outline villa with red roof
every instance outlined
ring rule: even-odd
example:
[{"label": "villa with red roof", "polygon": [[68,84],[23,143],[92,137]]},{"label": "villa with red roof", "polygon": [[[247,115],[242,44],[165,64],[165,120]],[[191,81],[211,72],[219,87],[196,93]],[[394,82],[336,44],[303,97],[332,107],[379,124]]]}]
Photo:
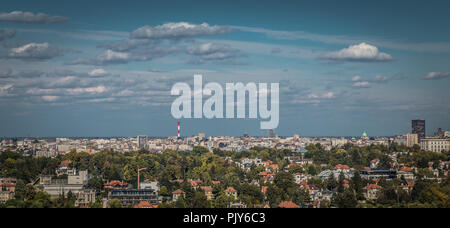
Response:
[{"label": "villa with red roof", "polygon": [[225,192],[228,196],[232,197],[237,200],[237,190],[232,187],[228,187],[225,191]]},{"label": "villa with red roof", "polygon": [[172,193],[172,199],[173,201],[177,201],[180,197],[184,197],[185,196],[185,192],[180,189],[177,190],[173,192]]}]

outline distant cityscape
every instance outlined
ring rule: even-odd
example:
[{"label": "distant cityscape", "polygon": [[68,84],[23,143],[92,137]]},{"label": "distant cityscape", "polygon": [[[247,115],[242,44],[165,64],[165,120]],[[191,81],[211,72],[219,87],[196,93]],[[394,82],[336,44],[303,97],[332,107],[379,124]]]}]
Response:
[{"label": "distant cityscape", "polygon": [[244,134],[240,137],[234,136],[208,136],[203,133],[193,136],[182,137],[180,123],[178,123],[178,131],[176,136],[164,138],[156,137],[149,137],[145,135],[140,135],[134,138],[130,137],[117,137],[99,138],[95,137],[85,138],[80,137],[74,138],[50,138],[46,139],[32,138],[12,138],[8,139],[4,138],[1,142],[0,151],[13,150],[29,156],[46,157],[53,157],[73,151],[93,154],[103,150],[108,149],[120,152],[126,152],[135,151],[141,149],[146,149],[152,152],[159,153],[166,150],[185,151],[192,151],[194,146],[202,146],[206,147],[210,150],[219,149],[239,152],[256,146],[279,149],[297,150],[305,147],[310,144],[321,144],[327,149],[334,147],[342,146],[348,143],[358,146],[377,145],[382,145],[387,146],[392,143],[396,143],[410,147],[414,145],[418,145],[424,150],[436,152],[446,151],[450,150],[450,131],[445,131],[440,128],[431,136],[426,136],[425,131],[425,120],[412,120],[412,131],[400,136],[386,137],[370,137],[365,130],[360,137],[307,137],[296,134],[290,137],[283,137],[277,136],[274,130],[269,130],[267,137],[254,137]]},{"label": "distant cityscape", "polygon": [[[287,208],[308,207],[356,207],[391,206],[423,207],[429,204],[414,204],[417,200],[415,184],[421,181],[446,185],[450,163],[446,157],[450,151],[450,132],[439,128],[433,136],[425,136],[425,120],[412,120],[412,130],[403,136],[389,137],[370,137],[365,130],[360,137],[302,137],[297,134],[290,137],[278,137],[272,129],[267,137],[252,137],[246,134],[241,137],[208,137],[203,132],[195,136],[182,137],[180,123],[176,136],[165,138],[153,138],[143,135],[132,138],[96,138],[16,139],[2,140],[0,156],[2,171],[0,181],[0,206],[20,207],[19,200],[35,202],[22,196],[24,180],[17,178],[24,175],[28,177],[25,181],[35,194],[44,194],[48,203],[37,207],[126,207],[145,208],[168,207],[199,207],[258,208],[281,207]],[[29,175],[29,171],[18,169],[20,157],[31,159],[50,159],[43,170],[34,170],[35,176]],[[385,201],[391,188],[401,188],[405,202]],[[215,166],[217,162],[228,169],[219,174],[215,168],[196,175],[194,171],[207,164]],[[275,190],[281,191],[285,182],[291,184],[286,195],[277,197],[273,196]],[[172,156],[176,156],[175,160],[158,169],[159,163]],[[245,194],[244,186],[257,190],[251,197]],[[192,196],[204,203],[197,205],[198,201],[190,201]],[[200,161],[185,164],[188,158]],[[239,175],[245,176],[234,180],[231,175]],[[173,173],[167,176],[166,169],[172,169]],[[340,157],[351,152],[352,157]],[[108,171],[111,167],[116,167],[114,172]],[[209,163],[199,162],[208,158]],[[433,203],[432,207],[442,207]],[[429,156],[424,159],[416,156]],[[99,158],[102,162],[95,164]],[[185,170],[191,170],[186,175]]]}]

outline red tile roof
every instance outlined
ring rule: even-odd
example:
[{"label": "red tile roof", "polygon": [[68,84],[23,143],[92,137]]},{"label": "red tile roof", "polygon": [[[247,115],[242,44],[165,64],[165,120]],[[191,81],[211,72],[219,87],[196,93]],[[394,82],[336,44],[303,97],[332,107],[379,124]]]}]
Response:
[{"label": "red tile roof", "polygon": [[159,206],[157,205],[153,205],[151,204],[147,201],[142,201],[138,204],[133,206],[135,207],[133,208],[156,208]]},{"label": "red tile roof", "polygon": [[398,171],[407,172],[411,172],[412,170],[413,169],[405,166],[403,167]]},{"label": "red tile roof", "polygon": [[337,169],[350,169],[348,165],[345,165],[339,164],[334,167],[335,171]]},{"label": "red tile roof", "polygon": [[212,190],[213,190],[211,186],[202,186],[201,189],[206,192],[212,192]]},{"label": "red tile roof", "polygon": [[376,189],[381,189],[382,187],[376,184],[370,184],[365,187],[364,188],[365,190]]},{"label": "red tile roof", "polygon": [[229,187],[224,191],[227,192],[236,192],[238,191],[233,188],[233,187]]},{"label": "red tile roof", "polygon": [[291,201],[285,201],[281,202],[278,206],[280,208],[298,208],[300,207]]},{"label": "red tile roof", "polygon": [[63,160],[65,161],[61,161],[60,166],[63,167],[68,167],[70,165],[71,161],[69,160]]},{"label": "red tile roof", "polygon": [[177,190],[171,193],[174,194],[185,194],[185,192],[180,189]]}]

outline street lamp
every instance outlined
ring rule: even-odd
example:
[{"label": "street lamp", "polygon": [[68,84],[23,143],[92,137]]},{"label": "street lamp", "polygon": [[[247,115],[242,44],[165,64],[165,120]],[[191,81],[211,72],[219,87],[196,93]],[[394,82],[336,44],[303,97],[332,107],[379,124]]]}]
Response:
[{"label": "street lamp", "polygon": [[139,191],[140,187],[140,171],[146,170],[148,168],[139,168],[139,165],[137,170],[138,174],[138,179],[137,188]]}]

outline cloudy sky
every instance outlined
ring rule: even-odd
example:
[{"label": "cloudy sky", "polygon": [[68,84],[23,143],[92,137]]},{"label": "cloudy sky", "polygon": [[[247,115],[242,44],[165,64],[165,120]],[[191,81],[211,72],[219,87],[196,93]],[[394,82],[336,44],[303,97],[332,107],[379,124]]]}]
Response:
[{"label": "cloudy sky", "polygon": [[[410,119],[426,118],[428,135],[440,128],[450,130],[450,24],[449,3],[445,1],[303,1],[177,1],[28,1],[16,0],[1,3],[0,12],[0,136],[134,136],[140,134],[155,136],[176,135],[177,121],[170,115],[170,106],[175,97],[170,95],[171,86],[177,82],[193,83],[193,75],[200,73],[206,82],[280,82],[280,123],[276,131],[278,135],[329,136],[357,136],[366,130],[370,136],[404,134],[410,131]],[[182,135],[192,135],[203,131],[208,135],[267,135],[258,128],[260,120],[182,120]]]}]

